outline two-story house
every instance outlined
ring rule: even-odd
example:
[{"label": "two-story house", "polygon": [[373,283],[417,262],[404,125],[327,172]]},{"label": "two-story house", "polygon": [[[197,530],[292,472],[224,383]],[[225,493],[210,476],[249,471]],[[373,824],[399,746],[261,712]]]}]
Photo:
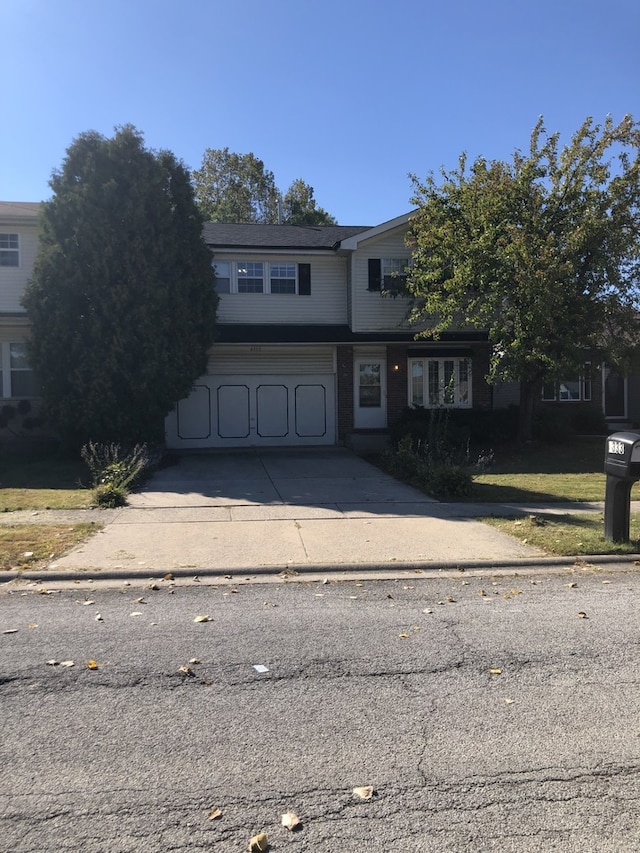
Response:
[{"label": "two-story house", "polygon": [[167,418],[167,443],[174,448],[337,444],[361,445],[379,438],[407,405],[470,407],[491,407],[491,392],[485,381],[488,352],[484,334],[472,331],[449,333],[437,341],[415,340],[415,330],[407,323],[408,300],[390,296],[410,262],[406,239],[410,213],[374,227],[206,224],[203,237],[212,250],[220,302],[218,312],[218,340],[211,350],[207,374],[194,385],[193,393]]},{"label": "two-story house", "polygon": [[0,407],[31,400],[37,397],[37,388],[33,373],[29,366],[26,345],[29,329],[28,319],[20,302],[26,283],[31,275],[38,248],[39,218],[40,205],[36,203],[22,203],[0,202]]},{"label": "two-story house", "polygon": [[[415,338],[416,330],[407,323],[408,300],[390,295],[400,281],[411,257],[406,242],[410,213],[373,227],[206,224],[202,236],[211,250],[219,297],[217,341],[211,349],[207,372],[194,383],[192,394],[166,418],[166,445],[179,448],[350,444],[355,447],[375,446],[406,406],[473,408],[494,408],[517,402],[517,385],[489,387],[485,381],[489,348],[482,332],[466,330],[448,332],[437,341]],[[20,299],[32,271],[38,247],[39,204],[0,202],[0,438],[9,409],[26,412],[38,396],[37,383],[28,361],[29,322]],[[594,363],[592,371],[544,389],[544,404],[576,409],[594,405],[615,423],[640,420],[640,377],[622,377],[611,368]],[[13,433],[19,425],[16,418],[10,424]]]}]

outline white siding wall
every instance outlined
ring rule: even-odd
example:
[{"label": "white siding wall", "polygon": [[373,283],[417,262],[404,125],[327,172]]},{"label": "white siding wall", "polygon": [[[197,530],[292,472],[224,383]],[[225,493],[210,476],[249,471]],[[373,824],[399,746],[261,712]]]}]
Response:
[{"label": "white siding wall", "polygon": [[311,270],[311,296],[281,294],[221,294],[218,310],[218,323],[295,324],[347,324],[346,260],[340,257],[269,255],[247,254],[232,255],[217,254],[218,260],[276,261],[286,263],[309,263]]},{"label": "white siding wall", "polygon": [[21,298],[28,280],[31,276],[38,247],[38,225],[9,225],[0,223],[0,233],[19,233],[20,253],[20,267],[0,267],[0,313],[23,313],[24,311],[20,303]]},{"label": "white siding wall", "polygon": [[335,348],[331,346],[314,346],[228,345],[214,345],[209,355],[207,375],[232,374],[300,374],[335,373]]},{"label": "white siding wall", "polygon": [[352,329],[357,332],[376,331],[391,331],[410,327],[405,318],[410,304],[407,298],[384,296],[379,292],[368,290],[368,262],[370,258],[410,258],[410,251],[405,244],[406,225],[381,236],[362,243],[354,253],[352,271]]}]

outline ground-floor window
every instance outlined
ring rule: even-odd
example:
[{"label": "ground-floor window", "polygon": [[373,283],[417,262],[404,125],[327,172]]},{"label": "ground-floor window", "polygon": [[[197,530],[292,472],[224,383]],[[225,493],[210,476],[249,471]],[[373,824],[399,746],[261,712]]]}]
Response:
[{"label": "ground-floor window", "polygon": [[33,371],[30,366],[25,342],[18,343],[0,342],[0,398],[24,399],[38,397],[39,393]]},{"label": "ground-floor window", "polygon": [[580,375],[569,377],[558,382],[545,383],[543,387],[542,397],[543,401],[557,401],[564,402],[591,401],[592,397],[591,363],[586,362]]},{"label": "ground-floor window", "polygon": [[472,407],[471,378],[471,360],[467,358],[411,358],[409,362],[409,376],[410,380],[409,399],[410,405],[428,408],[435,407],[448,407],[455,408]]}]

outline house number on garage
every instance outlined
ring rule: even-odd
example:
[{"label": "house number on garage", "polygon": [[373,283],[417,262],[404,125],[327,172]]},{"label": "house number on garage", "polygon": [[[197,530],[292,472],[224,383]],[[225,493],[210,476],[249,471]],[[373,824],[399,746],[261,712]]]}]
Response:
[{"label": "house number on garage", "polygon": [[250,352],[254,353],[258,353],[262,351],[262,347],[260,346],[251,346],[250,348]]}]

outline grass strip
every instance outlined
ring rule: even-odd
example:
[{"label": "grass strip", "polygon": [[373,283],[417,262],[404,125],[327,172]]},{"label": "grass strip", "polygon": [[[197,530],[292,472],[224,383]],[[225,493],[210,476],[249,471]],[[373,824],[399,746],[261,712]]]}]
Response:
[{"label": "grass strip", "polygon": [[73,525],[25,524],[0,526],[0,570],[17,570],[42,569],[52,560],[63,555],[101,529],[102,525],[91,523],[82,523]]},{"label": "grass strip", "polygon": [[539,514],[515,518],[484,517],[480,520],[518,539],[524,543],[540,549],[551,555],[564,556],[603,555],[626,555],[640,553],[640,514],[632,514],[630,520],[630,543],[614,543],[604,538],[604,522],[602,514],[593,513],[589,514]]}]

